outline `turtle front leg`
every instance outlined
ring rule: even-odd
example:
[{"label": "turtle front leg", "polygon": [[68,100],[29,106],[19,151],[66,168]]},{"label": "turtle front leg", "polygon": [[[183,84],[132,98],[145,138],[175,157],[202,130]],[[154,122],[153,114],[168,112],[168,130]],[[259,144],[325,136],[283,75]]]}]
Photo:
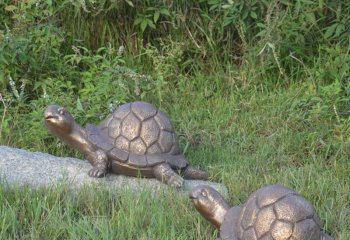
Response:
[{"label": "turtle front leg", "polygon": [[98,151],[93,152],[86,156],[89,161],[93,166],[93,167],[88,173],[88,174],[90,177],[99,178],[103,177],[106,175],[108,166],[108,158],[105,152],[101,150],[96,150]]},{"label": "turtle front leg", "polygon": [[178,188],[182,187],[184,181],[182,177],[175,173],[173,169],[171,168],[169,164],[165,163],[161,163],[163,164],[156,165],[153,170],[154,172],[155,177],[159,180],[166,183],[167,184],[172,185]]}]

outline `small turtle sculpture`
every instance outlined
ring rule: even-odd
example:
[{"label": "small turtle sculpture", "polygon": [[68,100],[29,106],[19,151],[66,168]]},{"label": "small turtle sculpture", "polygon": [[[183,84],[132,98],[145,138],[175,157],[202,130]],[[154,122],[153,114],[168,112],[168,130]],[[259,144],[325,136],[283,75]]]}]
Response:
[{"label": "small turtle sculpture", "polygon": [[142,102],[126,103],[120,107],[97,126],[88,123],[84,129],[78,125],[68,111],[64,107],[53,105],[46,108],[44,115],[46,125],[51,132],[58,137],[69,146],[74,148],[83,154],[94,167],[87,173],[92,177],[103,177],[108,171],[131,176],[154,177],[161,181],[177,187],[181,187],[183,183],[183,178],[177,172],[182,172],[185,178],[202,179],[207,179],[208,175],[206,172],[190,167],[188,162],[180,152],[176,135],[169,119],[165,114],[149,103]]},{"label": "small turtle sculpture", "polygon": [[247,201],[242,207],[238,206],[230,208],[228,204],[216,190],[208,186],[199,186],[190,192],[190,198],[196,208],[205,218],[216,226],[220,231],[220,239],[225,240],[330,240],[334,239],[322,232],[322,225],[310,203],[297,193],[289,188],[278,185],[273,185],[262,188],[251,194]]}]

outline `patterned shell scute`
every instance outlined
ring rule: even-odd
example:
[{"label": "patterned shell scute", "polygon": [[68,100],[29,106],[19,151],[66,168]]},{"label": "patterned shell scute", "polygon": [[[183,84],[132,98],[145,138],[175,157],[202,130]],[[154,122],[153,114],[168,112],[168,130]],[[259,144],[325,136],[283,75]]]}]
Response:
[{"label": "patterned shell scute", "polygon": [[239,216],[237,231],[239,240],[252,240],[250,239],[263,240],[267,239],[276,240],[302,240],[306,239],[313,240],[318,240],[321,238],[320,223],[315,214],[313,208],[307,200],[291,189],[277,185],[273,185],[261,189],[253,193],[244,205]]},{"label": "patterned shell scute", "polygon": [[135,102],[131,104],[132,111],[140,120],[141,121],[145,121],[145,120],[153,117],[157,114],[158,110],[157,108],[156,108],[151,104],[143,102]]},{"label": "patterned shell scute", "polygon": [[[112,114],[105,119],[99,126],[102,134],[108,143],[121,150],[129,154],[127,163],[133,166],[142,167],[152,166],[165,161],[164,154],[171,155],[176,155],[180,154],[175,132],[167,115],[160,111],[154,106],[151,104],[143,102],[135,102],[133,103],[128,103],[121,106]],[[100,142],[96,145],[100,146]],[[121,152],[115,151],[119,154]]]},{"label": "patterned shell scute", "polygon": [[99,146],[102,150],[109,151],[114,148],[114,145],[106,141],[100,133],[100,128],[96,127],[96,126],[91,124],[87,124],[86,129],[89,140],[94,144]]},{"label": "patterned shell scute", "polygon": [[139,155],[131,153],[130,152],[129,159],[129,164],[132,165],[142,167],[146,167],[147,165],[146,157],[143,155]]},{"label": "patterned shell scute", "polygon": [[122,149],[116,148],[114,147],[110,152],[111,155],[115,157],[114,158],[118,159],[123,162],[127,161],[129,157],[129,153],[126,152],[121,150]]}]

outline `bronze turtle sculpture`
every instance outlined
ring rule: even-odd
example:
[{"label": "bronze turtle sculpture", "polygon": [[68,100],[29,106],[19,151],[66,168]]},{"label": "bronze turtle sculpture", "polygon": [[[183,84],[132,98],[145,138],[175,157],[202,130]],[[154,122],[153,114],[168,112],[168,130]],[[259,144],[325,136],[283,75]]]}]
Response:
[{"label": "bronze turtle sculpture", "polygon": [[208,186],[199,186],[190,192],[190,197],[195,207],[203,216],[217,227],[220,231],[220,239],[225,240],[330,240],[334,239],[322,232],[322,225],[310,203],[300,195],[291,189],[278,185],[273,185],[262,188],[251,194],[247,201],[242,207],[238,206],[230,208],[228,204],[220,194],[214,189]]},{"label": "bronze turtle sculpture", "polygon": [[69,146],[74,148],[83,154],[89,160],[93,167],[88,174],[92,177],[103,177],[109,171],[116,173],[132,176],[137,176],[155,178],[166,183],[177,187],[181,187],[183,183],[183,178],[177,173],[181,172],[185,178],[200,179],[207,179],[209,174],[198,169],[191,167],[185,158],[180,152],[176,135],[169,119],[164,113],[151,104],[143,102],[135,102],[122,105],[97,126],[88,123],[85,128],[79,126],[69,112],[63,107],[54,105],[47,107],[44,114],[46,125],[51,132],[58,137]]}]

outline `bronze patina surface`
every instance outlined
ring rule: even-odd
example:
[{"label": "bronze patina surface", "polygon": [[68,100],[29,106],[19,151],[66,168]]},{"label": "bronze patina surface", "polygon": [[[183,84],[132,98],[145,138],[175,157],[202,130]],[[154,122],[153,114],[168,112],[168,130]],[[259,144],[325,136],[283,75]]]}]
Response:
[{"label": "bronze patina surface", "polygon": [[198,179],[208,179],[207,173],[198,169],[191,167],[185,158],[180,152],[176,135],[169,119],[166,115],[154,106],[148,103],[142,102],[126,103],[120,107],[97,126],[88,123],[85,128],[80,127],[71,115],[64,107],[53,105],[48,107],[45,111],[44,115],[46,125],[51,132],[58,137],[69,146],[84,154],[93,167],[88,174],[92,177],[103,177],[108,171],[131,176],[154,177],[161,181],[177,187],[181,187],[183,183],[183,179],[177,172],[181,172],[185,178]]},{"label": "bronze patina surface", "polygon": [[220,230],[220,238],[223,240],[263,240],[267,239],[274,240],[330,240],[334,239],[322,232],[322,225],[313,208],[310,203],[297,193],[291,189],[278,185],[273,185],[262,188],[251,194],[247,201],[242,207],[238,206],[229,208],[227,203],[217,191],[208,186],[199,186],[191,191],[190,197],[195,207],[203,216]]}]

